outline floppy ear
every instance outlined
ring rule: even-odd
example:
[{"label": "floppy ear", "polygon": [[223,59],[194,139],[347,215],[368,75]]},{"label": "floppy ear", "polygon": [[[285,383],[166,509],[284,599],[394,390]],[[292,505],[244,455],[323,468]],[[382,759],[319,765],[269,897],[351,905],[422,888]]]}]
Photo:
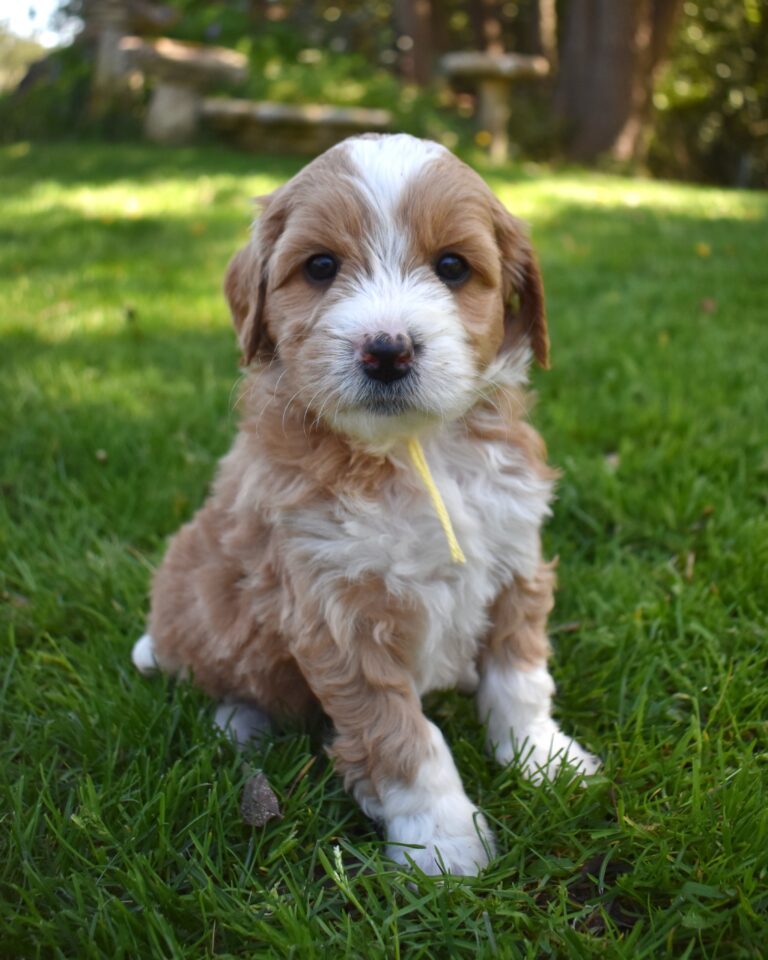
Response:
[{"label": "floppy ear", "polygon": [[274,356],[275,345],[267,326],[266,315],[269,262],[273,248],[283,229],[285,216],[279,205],[274,204],[276,193],[269,197],[259,199],[264,211],[256,224],[252,238],[246,246],[236,253],[229,263],[225,278],[224,289],[242,352],[242,363],[245,367],[255,359],[268,360]]},{"label": "floppy ear", "polygon": [[528,339],[537,362],[544,368],[549,368],[549,342],[542,277],[523,224],[496,201],[494,209],[494,223],[497,243],[501,254],[503,294],[505,307],[504,321],[505,333],[502,349],[508,349],[524,336]]}]

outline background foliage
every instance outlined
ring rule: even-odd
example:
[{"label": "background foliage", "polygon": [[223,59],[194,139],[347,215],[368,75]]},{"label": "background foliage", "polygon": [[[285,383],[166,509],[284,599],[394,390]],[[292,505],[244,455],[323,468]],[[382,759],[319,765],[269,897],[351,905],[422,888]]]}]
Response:
[{"label": "background foliage", "polygon": [[12,90],[25,74],[29,65],[44,56],[45,51],[37,42],[20,38],[11,33],[8,29],[0,24],[0,92]]},{"label": "background foliage", "polygon": [[[434,67],[440,52],[476,48],[481,41],[473,15],[479,0],[433,0],[433,77],[427,84],[415,85],[402,71],[410,37],[404,36],[395,5],[386,0],[371,4],[355,0],[270,0],[203,3],[199,0],[170,0],[183,13],[171,36],[235,47],[250,56],[250,79],[239,95],[291,103],[317,102],[390,108],[397,128],[440,140],[461,151],[472,144],[477,93],[470,83],[451,90]],[[639,162],[658,175],[750,186],[768,186],[768,10],[759,0],[686,0],[680,7],[664,67],[658,73]],[[136,137],[146,94],[97,119],[88,114],[88,90],[94,52],[84,39],[71,49],[54,53],[22,90],[0,99],[0,139],[10,142],[16,139],[81,135]],[[517,87],[513,105],[512,135],[521,155],[553,161],[567,155],[568,117],[557,113],[551,85],[536,83]],[[532,52],[540,42],[534,29],[539,0],[490,3],[503,48]],[[66,8],[82,12],[85,0],[70,0]],[[561,45],[564,3],[558,4]]]},{"label": "background foliage", "polygon": [[744,185],[768,185],[768,7],[759,0],[701,0],[684,3],[682,16],[668,63],[659,82],[654,99],[655,113],[649,159],[650,168],[658,174]]}]

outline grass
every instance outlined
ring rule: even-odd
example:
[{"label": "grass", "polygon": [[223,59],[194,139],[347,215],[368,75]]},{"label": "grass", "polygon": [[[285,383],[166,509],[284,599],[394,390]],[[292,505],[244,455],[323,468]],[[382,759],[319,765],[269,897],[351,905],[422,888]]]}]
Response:
[{"label": "grass", "polygon": [[501,855],[481,878],[464,882],[410,879],[383,859],[381,840],[334,778],[317,735],[299,731],[276,738],[258,758],[279,796],[285,816],[258,830],[242,824],[237,803],[248,769],[209,725],[210,705],[190,687],[137,677],[129,663],[130,644],[143,628],[148,580],[166,539],[197,506],[235,428],[232,397],[237,355],[219,288],[227,257],[245,236],[250,200],[294,172],[298,163],[206,150],[161,151],[135,147],[18,145],[0,152],[0,365],[2,701],[1,727],[0,954],[11,957],[762,957],[768,928],[768,675],[765,602],[768,596],[767,289],[765,258],[767,197],[570,172],[514,171],[489,177],[504,201],[532,223],[549,295],[555,369],[535,377],[540,400],[535,416],[564,475],[546,537],[549,554],[559,554],[561,584],[553,624],[561,722],[604,758],[604,773],[584,791],[563,780],[539,789],[486,761],[471,704],[455,693],[432,698],[427,708],[447,734],[466,783],[496,827]]}]

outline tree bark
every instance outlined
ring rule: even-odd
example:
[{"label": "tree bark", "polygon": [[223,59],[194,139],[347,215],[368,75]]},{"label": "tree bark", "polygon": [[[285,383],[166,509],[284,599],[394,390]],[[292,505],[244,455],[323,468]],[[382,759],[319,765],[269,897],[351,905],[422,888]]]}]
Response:
[{"label": "tree bark", "polygon": [[645,134],[651,112],[654,84],[660,66],[665,59],[671,34],[681,5],[679,0],[636,0],[636,12],[634,58],[631,105],[629,113],[612,149],[613,155],[620,160],[638,160],[645,154],[646,142]]},{"label": "tree bark", "polygon": [[130,12],[127,3],[122,0],[93,0],[84,6],[84,15],[88,16],[87,25],[92,31],[97,43],[89,110],[93,116],[100,116],[119,105],[127,95],[129,72],[125,56],[120,48],[120,42],[125,35],[129,33],[130,21]]},{"label": "tree bark", "polygon": [[398,46],[401,52],[399,63],[402,76],[408,81],[420,85],[425,85],[430,81],[433,69],[431,0],[395,0],[394,6],[396,27],[400,36]]},{"label": "tree bark", "polygon": [[432,51],[433,55],[438,57],[450,51],[452,45],[448,21],[448,14],[446,10],[445,5],[438,0],[434,0],[430,4],[430,24]]},{"label": "tree bark", "polygon": [[666,52],[667,44],[681,0],[570,0],[565,12],[556,105],[570,129],[569,152],[575,159],[590,160],[607,153],[622,159],[636,157],[641,149],[644,131],[650,109],[654,77]]},{"label": "tree bark", "polygon": [[500,54],[504,52],[501,22],[499,16],[497,0],[470,0],[469,9],[470,20],[474,37],[476,49],[494,54]]},{"label": "tree bark", "polygon": [[534,54],[545,56],[554,70],[557,62],[557,17],[556,0],[534,0],[528,13],[523,22],[524,45],[521,51]]}]

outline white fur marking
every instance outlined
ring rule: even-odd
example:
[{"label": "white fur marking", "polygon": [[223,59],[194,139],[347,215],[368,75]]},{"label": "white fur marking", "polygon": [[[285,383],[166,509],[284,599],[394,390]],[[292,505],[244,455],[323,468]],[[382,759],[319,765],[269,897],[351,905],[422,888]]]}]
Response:
[{"label": "white fur marking", "polygon": [[599,766],[599,761],[580,746],[576,741],[562,733],[550,714],[555,685],[545,665],[526,670],[501,666],[491,662],[482,676],[477,697],[478,711],[481,719],[487,723],[487,743],[499,763],[507,764],[519,758],[524,774],[535,783],[554,778],[562,765],[566,763],[578,769],[583,776],[595,773]]},{"label": "white fur marking", "polygon": [[449,873],[459,875],[476,875],[496,852],[493,836],[483,816],[466,796],[450,752],[439,730],[430,722],[431,741],[429,758],[424,761],[413,783],[407,786],[401,784],[391,785],[382,791],[381,812],[385,822],[388,842],[388,856],[405,865],[410,859],[426,874]]},{"label": "white fur marking", "polygon": [[[460,423],[448,425],[436,435],[422,437],[425,454],[468,563],[454,565],[439,520],[402,443],[390,452],[397,473],[378,490],[376,499],[351,499],[326,507],[311,507],[287,511],[276,519],[286,536],[286,562],[304,567],[310,563],[314,576],[309,590],[339,644],[351,637],[348,608],[335,600],[341,587],[372,575],[383,582],[388,594],[424,611],[425,631],[415,638],[414,685],[420,694],[457,685],[473,688],[477,682],[475,663],[478,646],[488,627],[488,611],[499,592],[517,576],[532,578],[540,561],[539,528],[548,511],[551,484],[531,469],[520,452],[505,443],[473,442]],[[255,463],[249,489],[255,493],[266,486],[257,474],[261,467]],[[250,509],[262,508],[256,499]]]},{"label": "white fur marking", "polygon": [[258,745],[271,731],[271,723],[268,714],[252,703],[235,700],[225,701],[218,705],[214,717],[214,725],[227,735],[236,746]]},{"label": "white fur marking", "polygon": [[143,675],[149,676],[157,672],[160,668],[155,656],[153,639],[149,634],[145,634],[135,642],[132,649],[131,658],[134,665]]},{"label": "white fur marking", "polygon": [[427,163],[447,153],[446,148],[434,142],[415,138],[405,133],[382,138],[351,138],[343,144],[359,172],[358,186],[365,190],[373,208],[391,216],[407,183],[421,171]]}]

